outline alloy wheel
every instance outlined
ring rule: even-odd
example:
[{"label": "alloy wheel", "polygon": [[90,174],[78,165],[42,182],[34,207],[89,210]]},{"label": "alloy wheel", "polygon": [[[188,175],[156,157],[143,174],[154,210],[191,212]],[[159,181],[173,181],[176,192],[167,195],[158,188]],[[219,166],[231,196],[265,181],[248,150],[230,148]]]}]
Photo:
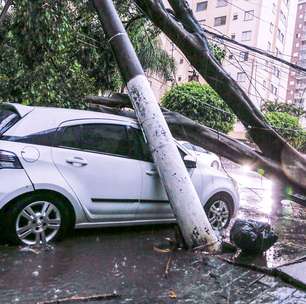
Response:
[{"label": "alloy wheel", "polygon": [[230,214],[230,212],[227,203],[221,200],[216,200],[216,201],[212,203],[207,213],[208,219],[214,230],[220,230],[224,228],[227,224],[229,220]]},{"label": "alloy wheel", "polygon": [[50,202],[44,201],[38,201],[30,204],[22,209],[17,218],[16,225],[16,233],[21,242],[27,245],[44,244],[49,242],[55,237],[59,230],[61,226],[61,215],[58,209],[55,205]]}]

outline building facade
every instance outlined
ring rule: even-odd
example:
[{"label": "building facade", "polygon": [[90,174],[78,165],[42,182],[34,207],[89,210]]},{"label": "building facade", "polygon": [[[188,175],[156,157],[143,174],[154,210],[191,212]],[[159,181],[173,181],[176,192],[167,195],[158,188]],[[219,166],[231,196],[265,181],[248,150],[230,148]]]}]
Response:
[{"label": "building facade", "polygon": [[[297,11],[293,39],[292,51],[291,58],[292,63],[296,64],[302,67],[306,68],[306,0],[299,0],[297,6]],[[301,72],[291,69],[288,81],[287,99],[289,103],[292,103],[296,105],[301,108],[306,109],[306,72]],[[303,124],[305,125],[305,121]]]},{"label": "building facade", "polygon": [[[278,57],[288,60],[287,54],[291,53],[296,6],[296,0],[188,0],[196,18],[204,28],[214,33],[223,35],[246,45],[264,50]],[[264,101],[268,100],[284,102],[286,100],[289,69],[278,62],[269,59],[264,56],[250,52],[243,48],[227,42],[224,44],[211,35],[208,35],[211,43],[224,47],[226,55],[222,65],[225,69],[239,84],[248,94],[256,106],[260,107]],[[155,91],[158,99],[173,83],[178,84],[193,80],[204,81],[189,63],[182,53],[164,35],[162,38],[163,46],[176,61],[177,69],[173,82],[163,86],[163,91]]]}]

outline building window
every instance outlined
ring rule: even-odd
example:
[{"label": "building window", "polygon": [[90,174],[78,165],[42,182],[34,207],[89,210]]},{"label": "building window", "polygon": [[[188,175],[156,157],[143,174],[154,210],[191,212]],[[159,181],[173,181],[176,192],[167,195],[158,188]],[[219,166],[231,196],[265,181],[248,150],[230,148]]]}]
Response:
[{"label": "building window", "polygon": [[235,40],[236,39],[236,35],[234,34],[232,34],[231,37],[232,40]]},{"label": "building window", "polygon": [[222,16],[220,17],[216,17],[214,20],[214,26],[218,26],[225,25],[226,23],[226,16]]},{"label": "building window", "polygon": [[278,29],[278,38],[283,44],[284,42],[284,34],[282,33],[280,29]]},{"label": "building window", "polygon": [[282,10],[280,12],[280,19],[283,24],[286,25],[287,18],[286,17],[286,16]]},{"label": "building window", "polygon": [[198,12],[206,10],[208,5],[208,1],[204,1],[197,3],[196,8],[196,12]]},{"label": "building window", "polygon": [[182,81],[182,77],[180,76],[178,76],[178,82],[181,82]]},{"label": "building window", "polygon": [[240,82],[245,82],[246,80],[246,74],[243,72],[238,72],[237,75],[237,81]]},{"label": "building window", "polygon": [[268,42],[267,51],[271,52],[271,46],[272,48],[271,43],[271,42]]},{"label": "building window", "polygon": [[273,75],[277,77],[278,78],[280,78],[280,70],[275,66],[273,66]]},{"label": "building window", "polygon": [[252,31],[246,31],[242,32],[242,39],[240,40],[245,41],[250,41],[251,39]]},{"label": "building window", "polygon": [[275,95],[277,95],[278,90],[277,87],[272,84],[271,85],[271,93]]},{"label": "building window", "polygon": [[251,11],[246,11],[244,15],[244,21],[249,21],[253,20],[254,16],[254,10],[249,10]]},{"label": "building window", "polygon": [[250,52],[241,51],[243,52],[240,52],[239,57],[241,62],[242,61],[248,61],[249,53]]},{"label": "building window", "polygon": [[270,32],[273,33],[274,25],[271,21],[270,26]]},{"label": "building window", "polygon": [[217,0],[217,4],[216,7],[223,7],[228,5],[226,4],[228,4],[226,0]]},{"label": "building window", "polygon": [[275,14],[276,12],[276,5],[277,4],[273,3],[272,8],[272,13]]},{"label": "building window", "polygon": [[182,57],[180,60],[180,64],[183,64],[184,63],[184,59]]},{"label": "building window", "polygon": [[237,20],[238,18],[238,14],[234,14],[233,16],[233,20]]}]

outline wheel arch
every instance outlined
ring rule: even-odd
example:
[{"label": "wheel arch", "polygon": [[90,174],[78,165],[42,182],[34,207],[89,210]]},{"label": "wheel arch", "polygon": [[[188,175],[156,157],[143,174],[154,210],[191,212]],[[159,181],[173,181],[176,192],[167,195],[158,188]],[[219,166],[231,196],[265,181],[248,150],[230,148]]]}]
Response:
[{"label": "wheel arch", "polygon": [[69,209],[70,213],[72,216],[71,220],[73,221],[73,226],[75,226],[77,220],[77,216],[75,208],[72,203],[66,196],[59,192],[53,190],[45,189],[40,189],[34,191],[23,193],[7,202],[0,211],[0,216],[3,216],[10,208],[13,203],[20,199],[21,199],[32,196],[34,194],[36,194],[54,196],[64,201],[66,205]]},{"label": "wheel arch", "polygon": [[231,203],[230,208],[231,208],[230,212],[231,210],[231,215],[233,215],[235,210],[234,211],[235,207],[235,204],[233,196],[227,191],[223,191],[225,190],[221,191],[218,191],[216,192],[208,198],[207,202],[214,198],[216,196],[221,196],[227,198]]}]

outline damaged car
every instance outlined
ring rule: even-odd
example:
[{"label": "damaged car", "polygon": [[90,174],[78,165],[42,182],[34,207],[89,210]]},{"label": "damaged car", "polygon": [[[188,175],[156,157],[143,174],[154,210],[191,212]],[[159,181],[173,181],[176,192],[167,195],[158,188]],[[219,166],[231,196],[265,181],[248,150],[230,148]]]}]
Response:
[{"label": "damaged car", "polygon": [[[165,190],[161,182],[144,135],[136,121],[125,117],[89,111],[44,107],[33,107],[16,104],[1,104],[0,109],[0,218],[1,230],[9,243],[30,245],[55,241],[62,238],[73,228],[86,228],[171,223],[175,223],[175,218]],[[213,229],[220,230],[226,228],[238,210],[239,202],[237,184],[221,171],[217,170],[195,155],[178,142],[176,142]]]}]

